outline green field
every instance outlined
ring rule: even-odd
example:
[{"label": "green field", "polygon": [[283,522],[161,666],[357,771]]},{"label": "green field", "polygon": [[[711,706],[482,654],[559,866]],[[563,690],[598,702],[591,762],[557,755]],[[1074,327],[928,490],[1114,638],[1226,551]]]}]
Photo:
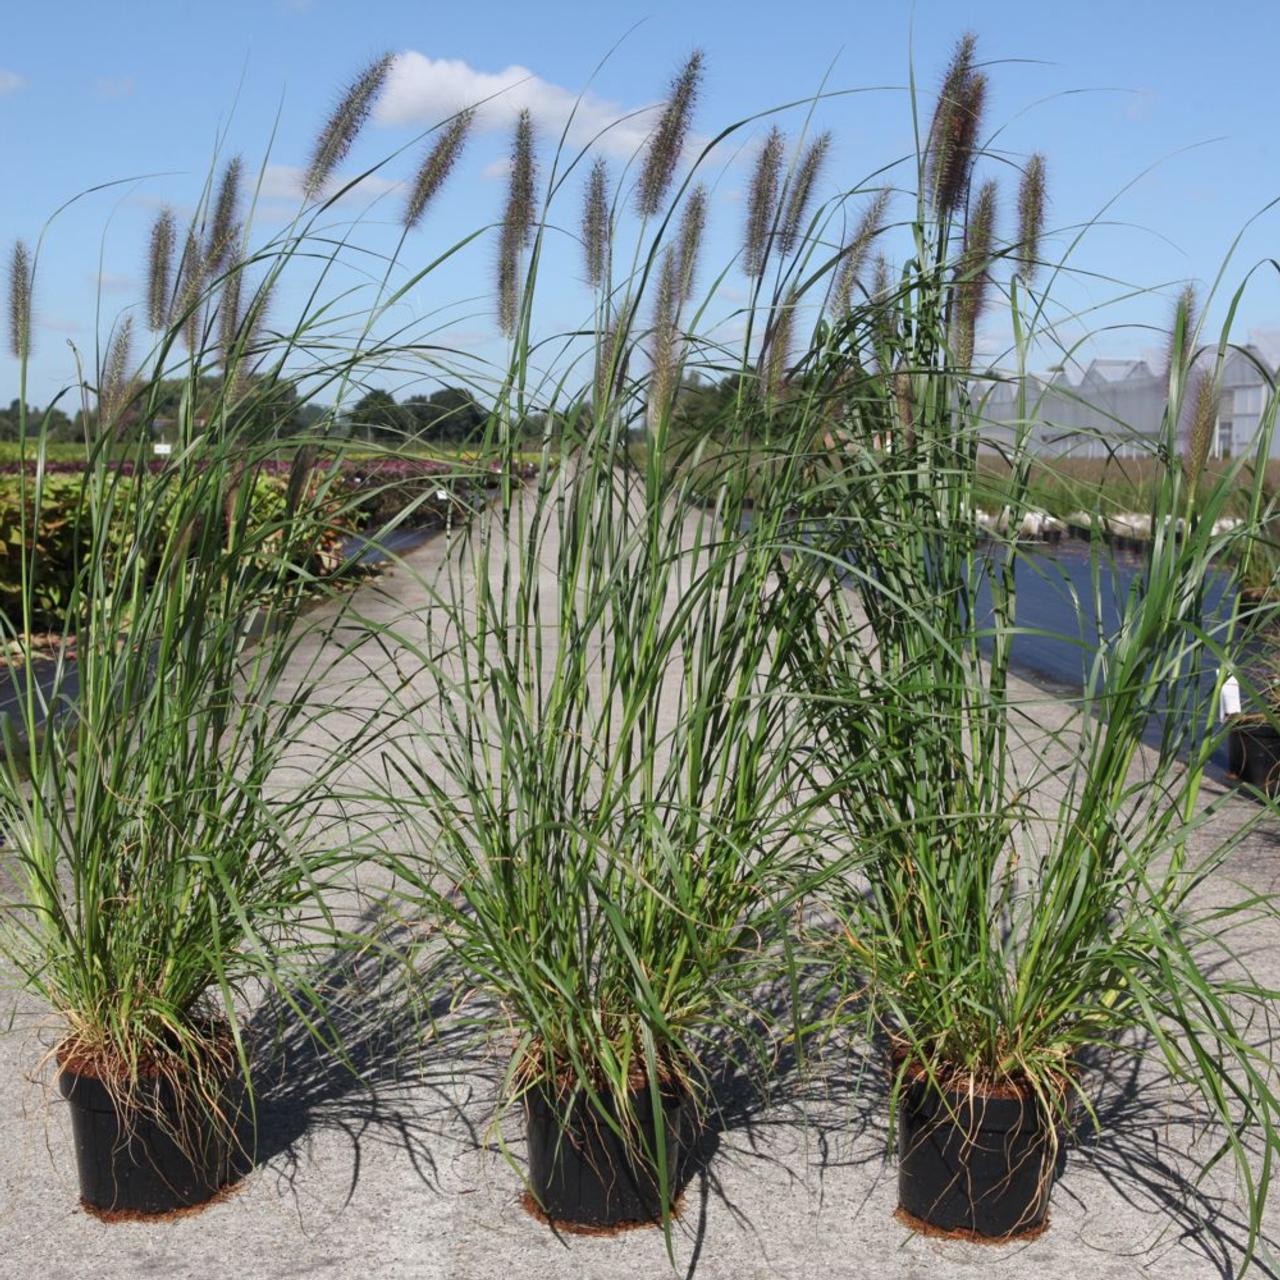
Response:
[{"label": "green field", "polygon": [[[1129,512],[1145,513],[1152,509],[1155,486],[1165,467],[1158,459],[1148,457],[1119,459],[1044,458],[1032,461],[1027,494],[1028,505],[1062,519],[1076,511],[1112,513]],[[981,458],[978,484],[979,506],[995,513],[1009,501],[1011,473],[1008,465],[996,455]],[[1273,494],[1280,488],[1280,461],[1267,464],[1265,482],[1266,493]],[[1226,474],[1234,463],[1228,461],[1210,461],[1205,471],[1216,478]],[[1252,468],[1243,467],[1237,476],[1242,498],[1253,477]]]}]

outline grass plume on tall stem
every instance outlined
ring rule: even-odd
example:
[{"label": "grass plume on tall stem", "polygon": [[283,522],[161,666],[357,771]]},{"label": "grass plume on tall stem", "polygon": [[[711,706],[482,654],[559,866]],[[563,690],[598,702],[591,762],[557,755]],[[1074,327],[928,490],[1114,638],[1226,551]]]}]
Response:
[{"label": "grass plume on tall stem", "polygon": [[1018,188],[1018,233],[1015,254],[1023,280],[1028,283],[1034,280],[1040,265],[1040,251],[1046,213],[1047,196],[1046,185],[1046,163],[1043,154],[1035,153],[1027,160]]},{"label": "grass plume on tall stem", "polygon": [[831,147],[832,135],[828,130],[817,136],[805,151],[792,178],[785,211],[779,230],[779,250],[785,256],[790,255],[800,243],[805,229],[804,224],[817,184]]},{"label": "grass plume on tall stem", "polygon": [[853,305],[856,291],[862,281],[862,274],[870,255],[873,243],[883,230],[891,196],[889,189],[882,189],[873,196],[863,211],[853,233],[843,248],[828,306],[831,315],[835,320],[845,317]]},{"label": "grass plume on tall stem", "polygon": [[164,330],[169,320],[172,303],[172,288],[173,258],[176,245],[176,226],[173,211],[165,206],[158,213],[152,227],[148,244],[146,316],[148,328],[155,332]]},{"label": "grass plume on tall stem", "polygon": [[32,295],[33,289],[33,269],[30,255],[25,243],[20,240],[15,242],[10,256],[8,290],[8,333],[10,350],[15,359],[24,363],[31,350]]},{"label": "grass plume on tall stem", "polygon": [[531,242],[536,219],[536,167],[533,122],[529,109],[523,109],[518,116],[512,143],[507,200],[500,231],[498,262],[498,316],[500,329],[509,337],[515,334],[520,303],[522,253]]},{"label": "grass plume on tall stem", "polygon": [[703,76],[704,54],[699,50],[695,50],[674,78],[660,117],[646,148],[636,188],[637,208],[642,217],[654,217],[659,211],[672,183],[686,143]]},{"label": "grass plume on tall stem", "polygon": [[458,113],[448,124],[423,158],[405,206],[403,217],[404,226],[409,229],[418,225],[431,201],[443,186],[461,156],[475,119],[474,109],[467,109]]},{"label": "grass plume on tall stem", "polygon": [[218,274],[232,253],[241,231],[240,214],[240,190],[242,178],[243,162],[240,156],[234,156],[226,163],[214,204],[205,247],[206,269],[210,275]]},{"label": "grass plume on tall stem", "polygon": [[778,195],[785,150],[785,135],[774,125],[766,136],[757,156],[748,192],[746,224],[744,234],[743,269],[749,278],[758,279],[763,275],[773,239],[777,211]]},{"label": "grass plume on tall stem", "polygon": [[127,314],[119,323],[109,346],[106,362],[100,381],[98,404],[99,430],[109,430],[122,415],[131,396],[130,386],[133,379],[132,358],[133,317]]},{"label": "grass plume on tall stem", "polygon": [[976,36],[967,32],[959,41],[944,77],[929,132],[926,158],[931,208],[940,219],[945,219],[955,212],[964,200],[975,155],[984,109],[987,83],[985,74],[975,68]]},{"label": "grass plume on tall stem", "polygon": [[582,238],[587,282],[593,287],[599,287],[605,280],[608,266],[611,232],[608,162],[602,157],[596,157],[592,163],[585,192],[582,222]]},{"label": "grass plume on tall stem", "polygon": [[982,184],[973,200],[965,230],[964,243],[957,266],[950,340],[953,358],[960,369],[969,369],[973,363],[977,323],[983,311],[990,285],[989,272],[994,247],[997,191],[996,181],[988,180]]},{"label": "grass plume on tall stem", "polygon": [[371,62],[347,88],[317,138],[303,178],[302,189],[306,199],[311,200],[320,196],[332,175],[346,157],[369,116],[393,63],[393,55],[387,53]]}]

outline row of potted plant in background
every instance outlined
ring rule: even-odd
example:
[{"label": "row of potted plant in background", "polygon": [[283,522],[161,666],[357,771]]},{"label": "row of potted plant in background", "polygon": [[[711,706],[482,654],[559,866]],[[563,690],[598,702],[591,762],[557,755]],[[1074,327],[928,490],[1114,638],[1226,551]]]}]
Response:
[{"label": "row of potted plant in background", "polygon": [[[173,461],[152,458],[137,465],[131,458],[117,458],[110,463],[112,522],[108,547],[95,546],[91,488],[95,481],[95,463],[0,463],[0,607],[11,617],[20,616],[26,598],[36,632],[51,632],[61,625],[81,566],[92,549],[106,567],[135,536],[136,509],[145,488],[165,493],[177,471]],[[289,499],[290,485],[299,482],[299,459],[307,474],[302,484],[322,485],[327,496],[326,507],[312,514],[324,526],[311,548],[309,571],[323,575],[348,562],[343,550],[357,534],[377,533],[388,528],[428,529],[465,521],[498,480],[491,468],[476,469],[461,460],[452,462],[391,456],[332,457],[325,461],[318,451],[289,448],[257,459],[251,470],[236,468],[238,483],[249,491],[250,518],[269,523]],[[514,474],[527,476],[532,463],[517,464]],[[235,503],[233,498],[220,519],[223,528]],[[184,514],[174,504],[169,520],[180,520]]]},{"label": "row of potted plant in background", "polygon": [[[211,249],[159,293],[157,375],[185,340],[194,386],[210,330],[234,412],[179,419],[176,456],[119,504],[124,472],[99,458],[82,477],[87,534],[63,609],[79,635],[77,709],[38,732],[42,687],[15,667],[18,730],[5,738],[0,811],[18,894],[5,905],[4,955],[67,1024],[55,1054],[75,1125],[84,1200],[99,1211],[155,1213],[209,1199],[253,1150],[254,1064],[243,1015],[267,989],[306,1030],[342,1053],[315,966],[334,950],[391,945],[352,926],[354,870],[386,872],[386,912],[411,924],[412,949],[389,952],[410,980],[456,992],[469,1023],[510,1049],[502,1097],[527,1119],[526,1188],[537,1211],[560,1225],[669,1224],[697,1133],[714,1114],[723,1069],[768,1078],[781,1047],[851,1032],[881,1058],[899,1143],[899,1203],[911,1222],[1003,1240],[1043,1227],[1053,1177],[1078,1115],[1094,1113],[1087,1064],[1096,1053],[1150,1055],[1196,1093],[1241,1173],[1254,1234],[1269,1192],[1280,1108],[1269,1058],[1248,1020],[1275,997],[1225,950],[1231,926],[1277,918],[1273,899],[1250,891],[1207,906],[1197,894],[1231,850],[1197,846],[1218,694],[1239,652],[1239,616],[1206,626],[1207,566],[1223,555],[1247,559],[1268,512],[1260,483],[1277,404],[1268,403],[1254,457],[1209,474],[1180,440],[1200,331],[1185,300],[1176,310],[1151,525],[1157,532],[1114,634],[1102,638],[1081,698],[1031,735],[1010,672],[1033,402],[1010,445],[1007,530],[976,535],[984,397],[972,370],[975,322],[997,286],[1012,316],[1019,372],[1048,320],[1037,282],[1045,201],[1043,160],[1022,164],[1017,236],[996,237],[997,186],[980,172],[985,75],[966,36],[946,72],[921,155],[905,165],[916,193],[872,191],[851,234],[839,230],[847,193],[816,204],[825,134],[795,151],[774,128],[756,159],[741,260],[750,296],[741,351],[728,353],[692,330],[706,192],[680,170],[703,69],[697,54],[680,71],[635,170],[635,246],[618,242],[625,200],[600,161],[586,176],[583,235],[594,325],[568,370],[538,370],[533,305],[552,198],[583,156],[559,149],[539,204],[533,120],[518,118],[499,246],[498,317],[512,344],[477,453],[497,474],[489,508],[420,572],[417,610],[351,594],[303,617],[319,581],[308,560],[350,470],[311,471],[295,451],[281,501],[259,511],[245,478],[279,458],[267,379],[239,375],[241,362],[289,358],[228,290],[242,263],[217,261],[220,194],[188,241]],[[306,185],[316,198],[368,111],[389,68],[384,59],[359,76],[321,137]],[[682,373],[700,357],[739,374],[714,421],[689,430],[680,415]],[[449,170],[472,122],[464,110],[432,138],[404,220],[411,229]],[[376,323],[410,286],[380,288],[332,381],[390,357]],[[260,260],[271,275],[301,249],[342,253],[308,229],[322,198]],[[895,197],[907,264],[862,278]],[[31,642],[36,552],[25,543],[12,640]],[[800,307],[825,290],[810,340],[796,352]],[[1144,731],[1157,711],[1167,728],[1136,778]],[[523,470],[533,411],[543,425],[538,466]],[[415,565],[402,562],[388,592],[403,603]]]}]

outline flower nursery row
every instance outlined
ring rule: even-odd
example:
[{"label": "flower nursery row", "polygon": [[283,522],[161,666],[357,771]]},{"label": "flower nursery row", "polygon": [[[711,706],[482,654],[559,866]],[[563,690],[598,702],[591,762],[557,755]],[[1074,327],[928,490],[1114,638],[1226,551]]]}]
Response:
[{"label": "flower nursery row", "polygon": [[[122,546],[135,538],[137,511],[144,488],[160,493],[181,487],[175,479],[180,464],[158,459],[139,464],[126,457],[114,461],[102,472],[109,478],[99,494],[101,477],[91,463],[0,464],[0,608],[9,620],[9,631],[22,631],[25,600],[27,630],[48,633],[63,625],[81,567],[93,546],[93,503],[101,501],[111,505],[110,546],[95,548],[101,565],[110,574]],[[250,471],[237,466],[221,525],[232,516],[240,489],[246,494],[246,518],[269,526],[278,519],[303,466],[307,473],[302,483],[322,486],[328,498],[325,508],[314,513],[319,524],[300,545],[300,564],[321,575],[345,563],[344,545],[357,533],[374,537],[389,526],[428,529],[466,520],[497,479],[491,470],[476,471],[463,464],[394,457],[319,458],[291,451],[288,455],[258,458]],[[182,517],[179,504],[171,508],[170,525]],[[515,472],[528,475],[529,463]]]}]

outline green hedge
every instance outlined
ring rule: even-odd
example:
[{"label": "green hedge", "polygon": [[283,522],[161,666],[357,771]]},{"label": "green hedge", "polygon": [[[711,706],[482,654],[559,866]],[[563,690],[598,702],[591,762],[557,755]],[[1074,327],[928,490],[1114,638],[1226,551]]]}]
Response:
[{"label": "green hedge", "polygon": [[[38,493],[34,467],[0,461],[0,609],[11,633],[21,630],[24,558],[30,572],[31,628],[33,632],[64,632],[75,627],[68,615],[78,575],[83,571],[95,541],[89,500],[96,473],[80,463],[51,459],[41,474]],[[342,560],[342,542],[352,534],[372,534],[393,521],[406,527],[436,527],[447,520],[462,521],[475,509],[484,487],[496,483],[496,472],[480,463],[391,456],[347,458],[334,474],[324,460],[317,463],[308,480],[310,521],[293,525],[307,569],[321,576],[330,573]],[[155,460],[140,468],[127,461],[107,464],[112,507],[105,544],[108,557],[116,550],[123,556],[133,547],[143,494],[150,524],[147,540],[152,543],[165,535],[163,497],[147,486],[168,483],[177,503],[179,470],[170,462]],[[255,464],[247,503],[239,509],[257,528],[282,520],[292,478],[297,481],[295,457],[288,455]],[[262,564],[278,559],[278,548],[269,542],[263,547]],[[516,469],[522,480],[537,472],[532,464],[521,462]],[[229,479],[227,494],[240,494],[240,486]]]},{"label": "green hedge", "polygon": [[[34,472],[0,474],[0,607],[9,633],[22,630],[25,561],[31,607],[30,626],[34,633],[73,630],[75,620],[68,617],[78,576],[84,572],[95,544],[90,496],[92,471],[76,468],[45,473],[38,484]],[[121,473],[109,487],[111,509],[105,542],[99,544],[110,560],[118,553],[122,560],[136,540],[145,488],[165,481],[146,472],[143,476]],[[255,474],[245,513],[250,522],[260,527],[283,516],[289,482],[286,474]],[[301,534],[309,544],[305,553],[319,573],[336,562],[342,529],[317,525]],[[166,507],[165,494],[146,493],[147,540],[153,543],[173,534],[172,522],[179,507],[177,486],[173,486],[172,514]],[[268,544],[263,549],[263,565],[276,550]],[[223,518],[233,515],[232,496]]]}]

